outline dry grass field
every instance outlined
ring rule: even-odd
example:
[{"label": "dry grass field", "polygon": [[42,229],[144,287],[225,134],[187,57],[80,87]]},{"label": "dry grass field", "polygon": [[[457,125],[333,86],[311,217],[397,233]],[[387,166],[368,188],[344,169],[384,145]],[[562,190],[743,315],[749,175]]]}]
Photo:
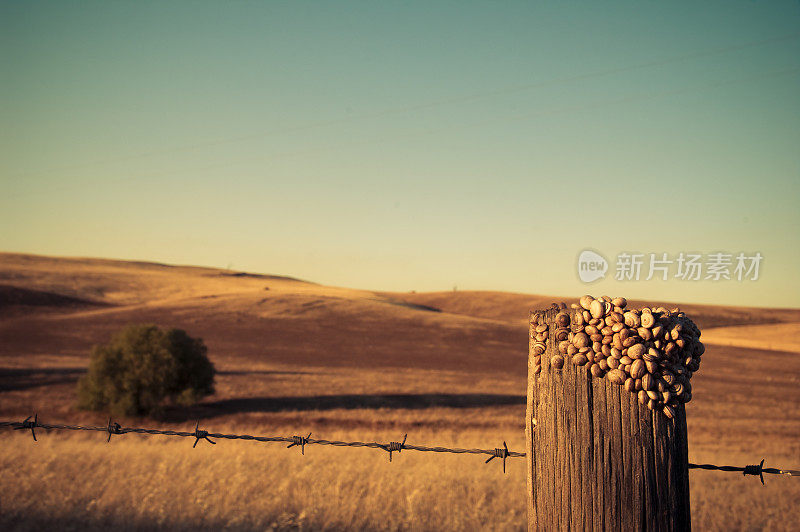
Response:
[{"label": "dry grass field", "polygon": [[[90,349],[130,321],[178,327],[204,339],[217,370],[217,393],[193,408],[169,410],[164,420],[119,419],[122,424],[192,430],[196,419],[209,431],[288,436],[312,432],[317,438],[388,442],[408,435],[409,444],[494,448],[505,440],[512,450],[522,450],[527,356],[527,311],[561,298],[488,292],[382,293],[327,287],[291,278],[142,263],[0,254],[0,420],[17,420],[37,411],[41,421],[104,425],[107,417],[75,409],[75,383],[85,370]],[[40,432],[37,444],[25,432],[0,431],[0,530],[152,529],[337,530],[522,530],[525,524],[524,458],[510,459],[506,476],[496,460],[486,465],[480,456],[401,452],[391,463],[383,450],[310,446],[304,455],[283,445],[224,440],[213,446],[203,441],[193,450],[191,438],[119,436],[107,444],[102,433]],[[694,400],[687,406],[690,460],[741,466],[765,458],[768,466],[800,468],[800,358],[788,339],[800,328],[800,311],[682,305],[710,339],[700,372],[693,378]],[[754,478],[731,473],[695,471],[691,472],[693,526],[698,530],[796,530],[800,517],[800,479],[769,476],[765,488]]]}]

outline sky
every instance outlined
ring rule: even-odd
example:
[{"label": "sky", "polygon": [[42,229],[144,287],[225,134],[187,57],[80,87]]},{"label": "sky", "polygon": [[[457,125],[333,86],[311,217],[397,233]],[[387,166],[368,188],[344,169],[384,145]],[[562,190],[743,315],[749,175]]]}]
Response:
[{"label": "sky", "polygon": [[[588,293],[678,301],[760,306],[800,306],[800,2],[181,2],[0,2],[0,251],[145,260],[289,275],[326,284],[378,290],[492,290],[572,296]],[[586,249],[599,253],[609,263],[605,278],[587,284],[578,277],[578,255]],[[697,281],[676,276],[680,253],[699,255],[703,268]],[[758,274],[735,278],[736,255],[761,256]],[[707,277],[713,254],[731,255],[730,279]],[[642,255],[644,264],[638,281],[621,267],[621,254]],[[669,260],[667,278],[647,279],[650,254]]]}]

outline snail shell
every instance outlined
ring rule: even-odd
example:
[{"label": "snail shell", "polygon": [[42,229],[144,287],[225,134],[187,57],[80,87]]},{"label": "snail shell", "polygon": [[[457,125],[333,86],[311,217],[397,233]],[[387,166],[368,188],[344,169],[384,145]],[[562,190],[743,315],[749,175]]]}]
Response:
[{"label": "snail shell", "polygon": [[555,355],[551,358],[550,363],[551,367],[555,368],[556,369],[562,369],[564,364],[564,358],[559,355]]},{"label": "snail shell", "polygon": [[669,418],[672,419],[676,416],[675,411],[673,407],[668,405],[665,405],[662,410],[665,415]]},{"label": "snail shell", "polygon": [[535,342],[533,346],[532,351],[534,355],[538,355],[543,354],[546,348],[545,344],[541,342]]},{"label": "snail shell", "polygon": [[567,354],[568,346],[573,344],[565,340],[558,342],[558,351],[563,354]]},{"label": "snail shell", "polygon": [[664,327],[661,325],[656,325],[651,328],[651,331],[654,338],[659,339],[663,339],[664,337]]},{"label": "snail shell", "polygon": [[574,355],[578,352],[578,348],[573,344],[570,343],[567,348],[566,354],[570,356]]},{"label": "snail shell", "polygon": [[623,341],[623,346],[624,348],[628,348],[635,344],[639,342],[639,340],[640,340],[638,336],[630,336]]},{"label": "snail shell", "polygon": [[589,309],[592,317],[598,319],[605,315],[605,305],[603,301],[595,300],[591,302]]},{"label": "snail shell", "polygon": [[537,333],[541,333],[547,331],[548,327],[548,326],[544,324],[540,324],[535,327],[535,330]]},{"label": "snail shell", "polygon": [[658,364],[654,361],[646,360],[644,361],[647,372],[651,373],[655,373],[658,369]]},{"label": "snail shell", "polygon": [[646,392],[649,398],[653,400],[658,400],[661,398],[661,394],[659,392],[651,390],[646,390]]},{"label": "snail shell", "polygon": [[681,397],[684,395],[685,389],[684,385],[681,383],[675,383],[671,388],[671,390],[676,396]]},{"label": "snail shell", "polygon": [[636,313],[632,311],[624,312],[624,321],[627,326],[632,328],[636,328],[640,326],[641,321],[640,320],[640,316]]},{"label": "snail shell", "polygon": [[655,323],[655,319],[652,313],[647,312],[643,309],[640,319],[641,327],[648,328],[653,327]]},{"label": "snail shell", "polygon": [[570,323],[570,318],[568,312],[561,312],[556,315],[555,320],[556,324],[560,327],[568,327]]},{"label": "snail shell", "polygon": [[640,390],[637,395],[638,396],[638,400],[640,404],[645,405],[649,400],[649,398],[645,391],[641,390]]},{"label": "snail shell", "polygon": [[636,379],[642,378],[647,372],[646,366],[644,360],[638,359],[633,361],[631,365],[631,376]]},{"label": "snail shell", "polygon": [[611,369],[617,369],[620,365],[620,361],[614,358],[608,358],[606,359],[605,359],[607,366]]},{"label": "snail shell", "polygon": [[579,303],[582,308],[586,310],[589,310],[592,302],[595,301],[593,297],[589,295],[584,295],[579,299]]},{"label": "snail shell", "polygon": [[556,330],[555,337],[558,342],[559,341],[567,340],[570,330],[565,328],[560,328]]},{"label": "snail shell", "polygon": [[616,297],[611,300],[611,303],[615,306],[622,308],[626,308],[627,302],[626,298],[622,297]]},{"label": "snail shell", "polygon": [[648,373],[642,376],[642,386],[644,390],[648,391],[652,390],[656,387],[656,383],[654,378],[652,374]]},{"label": "snail shell", "polygon": [[608,359],[600,359],[598,363],[597,363],[602,371],[608,371],[609,367],[607,360]]},{"label": "snail shell", "polygon": [[577,354],[572,357],[572,361],[574,365],[582,366],[588,363],[588,361],[587,357],[582,354]]},{"label": "snail shell", "polygon": [[618,360],[620,360],[620,364],[625,365],[630,365],[633,361],[632,359],[627,356],[623,356]]},{"label": "snail shell", "polygon": [[624,383],[626,379],[626,375],[622,371],[618,369],[613,369],[607,374],[607,378],[614,384],[620,385]]},{"label": "snail shell", "polygon": [[576,347],[580,348],[588,346],[590,342],[589,336],[584,332],[580,332],[575,334],[573,338],[573,343]]},{"label": "snail shell", "polygon": [[591,365],[590,370],[591,374],[595,377],[601,377],[603,373],[603,369],[601,368],[599,364],[595,363]]},{"label": "snail shell", "polygon": [[695,356],[699,356],[703,354],[705,351],[705,345],[701,342],[697,341],[694,351]]},{"label": "snail shell", "polygon": [[646,361],[651,361],[656,362],[658,361],[663,357],[660,351],[654,347],[650,347],[642,356]]},{"label": "snail shell", "polygon": [[645,352],[645,345],[641,343],[637,343],[627,348],[627,356],[633,359],[637,359],[642,358]]},{"label": "snail shell", "polygon": [[626,379],[624,384],[625,390],[632,393],[635,392],[635,381],[633,378],[630,378]]},{"label": "snail shell", "polygon": [[624,349],[625,349],[623,343],[618,334],[613,336],[611,344],[612,348],[617,350],[620,351]]}]

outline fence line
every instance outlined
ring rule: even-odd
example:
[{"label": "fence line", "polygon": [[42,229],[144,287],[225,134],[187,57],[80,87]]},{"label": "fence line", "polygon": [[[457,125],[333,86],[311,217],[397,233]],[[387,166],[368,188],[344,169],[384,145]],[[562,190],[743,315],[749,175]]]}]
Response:
[{"label": "fence line", "polygon": [[[215,433],[199,429],[199,419],[193,432],[129,427],[123,427],[109,419],[107,426],[91,426],[38,423],[38,415],[33,415],[20,422],[8,421],[0,421],[0,428],[7,427],[16,430],[30,430],[34,441],[37,441],[35,429],[56,430],[89,431],[104,432],[108,434],[107,442],[110,442],[112,435],[121,435],[129,433],[148,435],[159,435],[195,438],[193,449],[202,439],[214,445],[217,443],[209,438],[237,440],[248,440],[260,442],[277,442],[290,443],[286,448],[299,447],[303,455],[306,445],[325,445],[337,447],[361,447],[379,449],[389,453],[389,461],[392,462],[392,453],[407,450],[441,453],[490,455],[485,463],[489,463],[495,458],[502,458],[503,472],[505,472],[507,458],[525,457],[526,453],[510,451],[504,441],[503,447],[492,450],[471,448],[471,449],[423,446],[407,444],[405,435],[402,442],[379,443],[375,442],[350,442],[310,438],[311,432],[306,436],[261,436]],[[789,476],[800,476],[800,470],[787,470],[775,468],[764,468],[764,459],[760,463],[743,467],[707,464],[688,464],[689,469],[698,469],[731,472],[740,472],[744,475],[758,476],[764,485],[764,474],[773,474]]]}]

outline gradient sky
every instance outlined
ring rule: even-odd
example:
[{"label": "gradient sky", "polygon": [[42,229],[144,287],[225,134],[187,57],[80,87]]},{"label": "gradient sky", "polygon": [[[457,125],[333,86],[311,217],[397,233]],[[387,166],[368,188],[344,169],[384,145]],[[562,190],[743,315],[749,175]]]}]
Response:
[{"label": "gradient sky", "polygon": [[[385,290],[481,289],[565,295],[588,293],[740,305],[800,306],[800,2],[166,2],[2,2],[0,13],[0,250],[58,255],[95,256],[203,265],[290,275],[327,284]],[[612,261],[620,251],[762,253],[759,281],[616,281],[612,277],[586,286],[576,276],[576,257],[583,248],[594,248]]]}]

